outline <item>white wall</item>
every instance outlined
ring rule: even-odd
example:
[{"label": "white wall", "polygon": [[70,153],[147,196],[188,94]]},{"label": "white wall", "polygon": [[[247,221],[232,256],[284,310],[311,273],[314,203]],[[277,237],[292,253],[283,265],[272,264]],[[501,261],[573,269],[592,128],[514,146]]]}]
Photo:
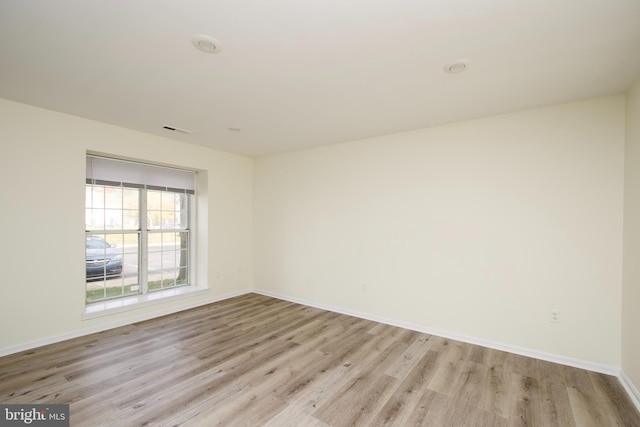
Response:
[{"label": "white wall", "polygon": [[[640,390],[640,80],[628,94],[627,99],[625,167],[624,246],[623,292],[622,323],[622,368],[637,390]],[[640,403],[640,393],[637,397]]]},{"label": "white wall", "polygon": [[[1,291],[0,304],[0,353],[37,343],[131,321],[152,313],[174,311],[182,307],[201,304],[226,294],[249,290],[252,285],[252,178],[253,160],[243,157],[183,143],[0,99],[0,143],[2,150],[0,173],[0,237]],[[202,295],[169,301],[146,308],[89,320],[80,320],[84,310],[84,203],[85,157],[87,150],[199,170],[204,178],[199,216],[198,286],[210,289]]]},{"label": "white wall", "polygon": [[[621,312],[623,173],[625,130],[625,97],[621,95],[550,107],[257,159],[254,174],[254,287],[271,293],[424,326],[463,335],[618,368],[621,360]],[[561,323],[550,323],[550,311],[560,309]]]},{"label": "white wall", "polygon": [[[640,250],[639,199],[636,195],[640,186],[639,86],[628,97],[627,130],[624,319],[621,323],[623,161],[625,134],[625,97],[617,96],[533,110],[260,159],[249,159],[0,99],[0,222],[3,228],[1,246],[0,351],[128,321],[157,312],[205,303],[219,296],[251,289],[254,274],[257,289],[489,340],[623,368],[636,384],[640,383],[639,351],[636,336],[640,271],[633,262]],[[208,212],[200,231],[206,233],[199,285],[212,288],[208,294],[124,313],[83,321],[84,301],[84,198],[85,154],[88,150],[206,171],[205,200]],[[558,308],[561,313],[561,323],[549,323],[549,311]]]}]

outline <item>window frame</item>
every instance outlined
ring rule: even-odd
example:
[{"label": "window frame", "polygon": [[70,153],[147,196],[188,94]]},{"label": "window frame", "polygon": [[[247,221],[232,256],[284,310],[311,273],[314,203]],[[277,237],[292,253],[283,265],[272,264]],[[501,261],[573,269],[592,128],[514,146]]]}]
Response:
[{"label": "window frame", "polygon": [[[137,234],[137,291],[125,293],[125,277],[123,269],[120,279],[120,295],[107,296],[107,281],[110,277],[105,273],[101,278],[104,291],[102,298],[89,299],[88,292],[89,277],[85,270],[84,300],[87,307],[104,303],[131,298],[149,297],[153,294],[167,294],[167,296],[182,292],[181,288],[196,288],[196,220],[197,194],[195,186],[197,181],[196,171],[173,168],[143,162],[124,160],[87,154],[87,177],[85,187],[85,236],[99,235],[106,239],[108,235],[123,235],[122,242],[126,234]],[[117,188],[135,188],[138,192],[138,229],[125,228],[124,219],[118,229],[109,229],[104,220],[101,229],[89,228],[87,213],[88,208],[87,189],[90,185],[92,191],[95,186],[103,186],[105,193],[102,210],[107,211],[106,200],[106,189],[110,187]],[[161,186],[151,184],[127,183],[101,180],[91,176],[89,168],[89,159],[98,159],[141,166],[145,168],[166,169],[175,173],[190,173],[193,184],[192,190],[177,187]],[[164,229],[164,222],[160,222],[160,228],[153,229],[148,226],[148,195],[150,191],[159,192],[161,199],[166,194],[173,194],[175,204],[175,194],[182,195],[186,211],[185,224],[175,218],[176,212],[174,204],[173,227]],[[166,235],[172,233],[181,238],[173,238],[173,249],[164,250],[161,242],[160,250],[155,252],[149,249],[149,234]],[[159,256],[161,268],[156,272],[160,274],[159,287],[150,289],[149,275],[149,255],[152,251]],[[164,257],[172,252],[176,263],[170,268],[163,268]],[[173,274],[173,285],[164,286],[164,274]],[[184,283],[177,283],[183,267],[185,271]],[[182,251],[186,252],[186,265],[182,266]],[[126,252],[123,244],[121,255],[124,269],[124,257]],[[123,202],[120,206],[121,213],[127,210]],[[184,236],[187,242],[183,245],[181,240]],[[178,292],[162,292],[169,290],[178,290]],[[165,210],[161,208],[161,219]],[[92,204],[91,209],[96,209]]]}]

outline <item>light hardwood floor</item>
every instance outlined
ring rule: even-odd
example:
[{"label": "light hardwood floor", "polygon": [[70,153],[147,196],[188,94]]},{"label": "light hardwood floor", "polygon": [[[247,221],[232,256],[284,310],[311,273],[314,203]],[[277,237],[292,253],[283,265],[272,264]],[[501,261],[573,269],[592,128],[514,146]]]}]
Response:
[{"label": "light hardwood floor", "polygon": [[640,426],[640,417],[615,377],[609,376],[498,351],[291,303],[255,294],[249,294],[180,313],[0,358],[0,403],[70,403],[71,426],[264,426],[413,426]]}]

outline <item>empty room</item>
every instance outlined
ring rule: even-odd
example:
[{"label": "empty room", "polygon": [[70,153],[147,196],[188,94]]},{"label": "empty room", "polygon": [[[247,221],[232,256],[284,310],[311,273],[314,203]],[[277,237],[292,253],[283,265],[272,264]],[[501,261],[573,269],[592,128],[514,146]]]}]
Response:
[{"label": "empty room", "polygon": [[637,0],[508,1],[504,0],[297,1],[72,1],[1,0],[0,5],[0,198],[2,290],[0,305],[0,425],[153,426],[640,426],[640,4]]}]

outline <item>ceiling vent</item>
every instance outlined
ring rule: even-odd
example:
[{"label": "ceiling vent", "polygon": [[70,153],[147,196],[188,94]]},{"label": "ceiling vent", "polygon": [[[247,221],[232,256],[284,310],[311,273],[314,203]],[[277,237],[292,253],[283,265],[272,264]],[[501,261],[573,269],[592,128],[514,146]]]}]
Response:
[{"label": "ceiling vent", "polygon": [[469,69],[470,65],[470,62],[466,60],[459,60],[457,61],[449,64],[444,67],[443,69],[446,73],[451,74],[456,74],[461,73]]},{"label": "ceiling vent", "polygon": [[163,129],[174,132],[177,132],[185,134],[191,134],[192,132],[188,130],[175,127],[171,126],[163,126]]}]

